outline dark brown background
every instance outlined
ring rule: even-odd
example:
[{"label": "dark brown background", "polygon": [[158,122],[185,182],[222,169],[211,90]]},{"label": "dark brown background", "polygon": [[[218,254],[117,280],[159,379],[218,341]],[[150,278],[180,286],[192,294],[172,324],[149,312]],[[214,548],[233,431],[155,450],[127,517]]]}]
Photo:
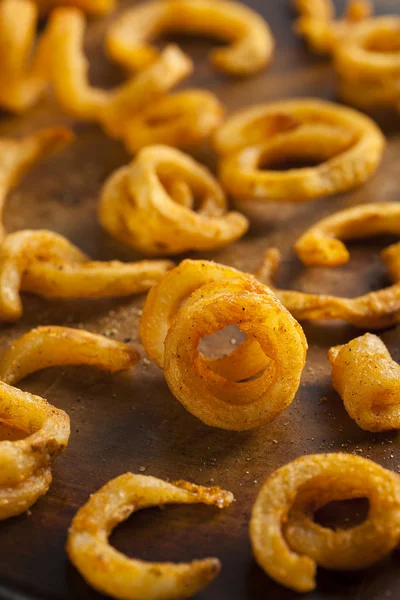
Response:
[{"label": "dark brown background", "polygon": [[[64,549],[67,528],[77,508],[107,480],[129,470],[136,472],[143,465],[146,474],[172,479],[183,478],[204,484],[218,484],[235,493],[237,503],[223,512],[199,506],[148,510],[134,516],[117,530],[110,540],[123,552],[150,560],[187,560],[211,555],[221,557],[223,572],[198,598],[205,600],[229,600],[294,599],[298,595],[275,584],[254,564],[247,531],[251,507],[264,478],[273,470],[300,455],[314,452],[344,450],[373,458],[385,467],[400,471],[400,456],[397,433],[373,435],[362,431],[349,419],[337,394],[331,389],[327,350],[333,344],[344,343],[359,333],[355,328],[339,324],[304,324],[310,348],[300,390],[290,408],[273,423],[247,434],[210,429],[185,411],[169,392],[160,369],[143,362],[131,372],[112,376],[86,368],[55,368],[30,376],[21,387],[44,397],[71,415],[72,433],[68,449],[54,466],[54,480],[49,493],[32,508],[31,514],[0,523],[0,597],[12,599],[90,600],[99,598],[69,564]],[[111,240],[99,227],[96,217],[97,196],[107,175],[129,160],[121,145],[107,138],[99,129],[60,114],[50,99],[20,118],[1,116],[0,135],[20,134],[53,123],[72,125],[78,136],[76,143],[57,156],[36,167],[10,196],[6,211],[6,227],[10,231],[22,228],[48,228],[62,233],[95,259],[136,259],[131,252]],[[295,239],[310,224],[333,211],[361,203],[400,200],[400,117],[387,111],[377,119],[390,140],[379,172],[368,184],[348,194],[295,207],[269,206],[256,214],[250,234],[225,250],[205,256],[242,269],[253,269],[265,248],[277,244],[285,258],[280,284],[295,288],[354,296],[389,283],[377,251],[389,243],[389,239],[353,245],[351,263],[339,269],[303,269],[290,248]],[[335,97],[335,83],[330,63],[312,55],[291,32],[292,16],[286,0],[252,0],[248,2],[268,19],[277,40],[275,59],[269,71],[240,82],[212,71],[205,57],[210,44],[201,40],[182,40],[183,47],[196,59],[196,72],[189,82],[215,90],[229,109],[290,96]],[[101,301],[49,301],[26,295],[23,320],[12,326],[2,326],[1,350],[22,333],[39,324],[63,324],[108,334],[119,340],[130,338],[133,347],[142,350],[138,336],[138,314],[145,298]],[[307,596],[312,600],[337,600],[347,598],[369,600],[400,597],[400,556],[396,552],[383,563],[363,573],[346,574],[319,572],[317,591]],[[104,22],[92,22],[87,49],[92,60],[91,80],[108,87],[120,81],[123,74],[105,60],[100,46]],[[400,333],[394,328],[382,334],[395,359],[400,359]],[[377,12],[400,12],[400,0],[377,0]],[[198,153],[214,169],[215,157],[205,148]]]}]

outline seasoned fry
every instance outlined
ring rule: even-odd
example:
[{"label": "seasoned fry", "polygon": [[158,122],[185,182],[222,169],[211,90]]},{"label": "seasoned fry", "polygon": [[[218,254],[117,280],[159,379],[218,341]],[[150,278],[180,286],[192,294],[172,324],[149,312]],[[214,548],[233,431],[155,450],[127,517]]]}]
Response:
[{"label": "seasoned fry", "polygon": [[122,263],[118,261],[104,262],[91,262],[78,248],[56,233],[44,230],[25,230],[8,235],[0,247],[0,321],[17,321],[22,314],[20,291],[26,291],[47,297],[68,298],[78,297],[95,298],[136,294],[147,290],[160,280],[165,273],[173,264],[168,261],[142,261],[135,263]]},{"label": "seasoned fry", "polygon": [[[400,480],[398,476],[367,459],[357,456],[339,453],[304,456],[275,471],[266,481],[259,494],[253,508],[250,525],[250,536],[254,554],[257,561],[267,574],[283,585],[299,592],[306,592],[315,589],[315,577],[317,565],[334,570],[357,570],[372,565],[397,547],[400,531]],[[314,512],[330,501],[367,497],[370,503],[369,515],[362,524],[345,530],[341,529],[335,530],[323,527],[312,520]]]},{"label": "seasoned fry", "polygon": [[275,248],[269,249],[256,273],[258,279],[273,289],[278,298],[297,320],[331,320],[340,319],[352,324],[357,327],[367,329],[379,329],[391,326],[399,322],[400,318],[400,244],[396,244],[382,251],[381,256],[396,282],[391,286],[354,298],[346,298],[320,294],[311,294],[298,291],[275,289],[272,282],[278,270],[281,259],[280,252]]},{"label": "seasoned fry", "polygon": [[230,505],[234,498],[232,494],[216,487],[206,488],[183,481],[168,483],[153,477],[127,473],[110,481],[98,491],[92,495],[85,505],[80,508],[73,520],[69,532],[66,548],[71,561],[90,585],[100,592],[122,600],[175,600],[192,596],[204,588],[218,575],[221,566],[218,558],[207,558],[185,564],[163,563],[153,563],[128,558],[110,546],[108,538],[115,526],[130,516],[132,512],[153,506],[162,506],[168,504],[193,504],[202,503],[223,508]]},{"label": "seasoned fry", "polygon": [[[207,283],[235,280],[244,276],[242,272],[230,267],[209,261],[186,259],[164,276],[157,285],[152,288],[147,296],[140,322],[140,336],[146,353],[162,368],[164,367],[164,344],[169,328],[177,313],[181,304],[194,292]],[[254,370],[253,374],[259,372]]]},{"label": "seasoned fry", "polygon": [[97,16],[101,16],[111,11],[116,6],[116,0],[33,0],[38,6],[41,13],[47,13],[59,6],[72,6],[78,8],[91,15]]},{"label": "seasoned fry", "polygon": [[373,7],[370,0],[349,0],[343,17],[339,19],[335,19],[335,9],[332,0],[295,0],[294,4],[300,15],[294,26],[296,33],[303,37],[314,52],[325,54],[332,54],[340,44],[353,34],[355,24],[362,22],[370,17],[373,11]]},{"label": "seasoned fry", "polygon": [[342,346],[331,347],[328,354],[332,367],[332,385],[342,398],[346,409],[350,417],[355,420],[362,429],[373,432],[400,429],[400,366],[391,357],[385,345],[377,336],[368,333]]},{"label": "seasoned fry", "polygon": [[38,18],[36,6],[29,0],[1,0],[0,5],[0,107],[12,112],[21,113],[35,105],[45,92],[49,83],[49,41],[47,33],[43,33],[35,47],[36,27]]},{"label": "seasoned fry", "polygon": [[24,511],[36,501],[38,497],[46,493],[51,481],[51,463],[58,454],[64,450],[68,442],[70,431],[69,417],[61,410],[55,408],[42,398],[27,393],[0,381],[0,420],[7,425],[26,432],[28,437],[15,441],[0,441],[0,519],[6,518],[17,515]]},{"label": "seasoned fry", "polygon": [[88,62],[84,55],[83,46],[85,27],[85,19],[83,13],[77,9],[69,8],[59,8],[52,13],[49,25],[49,34],[52,44],[52,81],[57,99],[64,110],[75,117],[99,123],[109,135],[123,141],[129,152],[135,152],[145,145],[156,143],[165,143],[178,146],[194,144],[208,137],[221,122],[223,114],[222,106],[214,94],[200,90],[189,90],[168,96],[168,92],[192,71],[193,65],[189,58],[175,45],[168,45],[155,61],[145,69],[114,90],[108,91],[93,87],[88,80]]},{"label": "seasoned fry", "polygon": [[178,32],[209,35],[229,43],[228,47],[215,49],[211,55],[211,60],[215,68],[236,75],[249,75],[262,69],[270,63],[274,48],[274,40],[268,25],[261,16],[246,6],[233,0],[194,0],[152,0],[138,5],[123,13],[111,26],[107,38],[107,49],[111,57],[129,69],[138,70],[148,67],[158,56],[157,50],[146,42],[161,34]]},{"label": "seasoned fry", "polygon": [[[306,358],[307,342],[301,327],[280,304],[266,287],[259,284],[251,277],[243,276],[237,280],[217,282],[204,285],[194,292],[178,311],[170,326],[165,341],[164,373],[171,391],[187,410],[210,426],[237,431],[249,430],[273,420],[290,405],[298,389]],[[267,359],[261,374],[253,371],[251,380],[240,381],[227,379],[222,372],[213,371],[208,361],[204,361],[198,349],[199,342],[204,336],[213,334],[231,324],[237,325],[246,335],[248,341],[256,341]],[[250,356],[253,359],[253,349]]]},{"label": "seasoned fry", "polygon": [[[171,255],[191,250],[204,250],[220,248],[243,236],[248,227],[248,220],[239,213],[227,212],[227,202],[223,190],[208,170],[196,162],[192,158],[173,148],[159,145],[143,148],[131,164],[116,171],[108,180],[103,189],[99,210],[99,219],[104,228],[113,236],[132,247],[146,254]],[[184,194],[183,201],[180,194]]]},{"label": "seasoned fry", "polygon": [[400,203],[382,203],[361,205],[334,213],[318,222],[304,233],[296,242],[294,247],[301,261],[308,266],[337,266],[348,262],[350,254],[341,240],[359,239],[376,235],[391,234],[400,235]]},{"label": "seasoned fry", "polygon": [[127,345],[87,331],[57,326],[42,326],[32,330],[16,340],[0,357],[0,380],[10,385],[14,385],[19,381],[34,372],[51,366],[70,365],[92,365],[112,373],[127,369],[136,364],[140,359],[140,354]]},{"label": "seasoned fry", "polygon": [[124,128],[123,139],[128,152],[134,154],[142,148],[155,144],[164,144],[177,147],[189,148],[208,138],[222,122],[224,114],[224,109],[216,96],[207,90],[199,89],[191,89],[180,92],[172,93],[149,105],[135,116],[130,117]]},{"label": "seasoned fry", "polygon": [[[351,189],[360,185],[369,179],[380,164],[385,144],[385,138],[374,122],[357,111],[322,100],[302,98],[255,106],[242,110],[230,117],[214,136],[214,147],[221,156],[220,165],[220,178],[227,191],[237,200],[285,201],[298,203],[312,200]],[[316,166],[278,171],[266,168],[287,159],[317,160],[322,162]]]},{"label": "seasoned fry", "polygon": [[40,130],[29,136],[19,139],[4,138],[0,139],[0,242],[4,235],[4,229],[2,223],[2,216],[7,195],[10,190],[17,185],[20,180],[24,175],[33,165],[49,155],[62,149],[73,140],[73,133],[68,129],[60,127],[51,128]]}]

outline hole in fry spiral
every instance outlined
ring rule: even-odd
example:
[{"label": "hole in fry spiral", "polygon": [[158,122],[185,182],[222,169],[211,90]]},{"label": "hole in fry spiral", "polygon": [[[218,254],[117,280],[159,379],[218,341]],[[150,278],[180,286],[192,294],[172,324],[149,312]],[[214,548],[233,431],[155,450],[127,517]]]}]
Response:
[{"label": "hole in fry spiral", "polygon": [[349,529],[362,523],[368,516],[370,505],[368,498],[359,498],[329,502],[314,513],[313,521],[322,526],[333,530],[342,529],[342,530]]}]

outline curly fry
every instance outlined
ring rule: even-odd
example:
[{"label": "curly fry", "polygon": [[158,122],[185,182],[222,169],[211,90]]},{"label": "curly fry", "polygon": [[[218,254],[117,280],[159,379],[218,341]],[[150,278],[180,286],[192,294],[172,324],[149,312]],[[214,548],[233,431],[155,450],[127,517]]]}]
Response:
[{"label": "curly fry", "polygon": [[40,130],[29,136],[19,139],[0,138],[0,242],[4,235],[4,229],[1,222],[6,198],[9,191],[18,184],[20,180],[33,165],[44,158],[62,149],[73,140],[73,133],[68,129],[60,127],[51,128]]},{"label": "curly fry", "polygon": [[400,204],[394,203],[385,203],[361,205],[334,213],[318,222],[304,233],[296,242],[294,247],[301,261],[308,266],[339,266],[349,261],[349,252],[341,240],[349,240],[385,234],[400,234]]},{"label": "curly fry", "polygon": [[208,558],[185,564],[163,563],[152,563],[128,558],[110,546],[108,540],[111,530],[119,523],[129,517],[132,512],[153,506],[162,506],[168,504],[193,504],[202,503],[223,508],[230,505],[234,498],[232,494],[216,487],[206,488],[183,481],[168,483],[153,477],[127,473],[110,481],[98,491],[92,495],[85,505],[79,509],[70,526],[66,549],[71,561],[90,585],[98,591],[119,599],[130,600],[173,600],[192,596],[208,585],[220,572],[220,561],[216,558]]},{"label": "curly fry", "polygon": [[217,98],[212,93],[199,90],[190,90],[169,96],[166,93],[189,74],[194,66],[189,58],[175,45],[168,45],[156,60],[144,70],[129,79],[125,84],[111,91],[107,91],[92,87],[87,79],[88,64],[83,51],[85,21],[83,13],[75,8],[56,9],[52,14],[49,25],[49,33],[52,43],[52,81],[57,99],[64,110],[73,116],[99,123],[109,135],[122,140],[130,152],[135,152],[144,145],[160,142],[175,145],[183,145],[192,144],[208,137],[222,120],[223,110]]},{"label": "curly fry", "polygon": [[51,481],[50,464],[54,459],[67,445],[70,433],[69,417],[61,410],[55,408],[42,398],[27,393],[0,381],[0,420],[7,425],[25,431],[28,435],[25,439],[14,441],[0,441],[0,462],[2,466],[0,474],[0,519],[19,514],[28,508],[38,497],[46,492]]},{"label": "curly fry", "polygon": [[[164,375],[171,391],[187,410],[210,426],[237,431],[248,430],[273,420],[289,406],[297,391],[305,362],[307,343],[301,327],[285,310],[270,291],[249,276],[243,276],[237,280],[212,283],[204,285],[194,292],[178,311],[169,328],[165,341]],[[246,335],[248,340],[255,340],[268,360],[262,373],[248,381],[232,381],[213,371],[208,361],[204,361],[198,349],[201,338],[233,324],[237,325]]]},{"label": "curly fry", "polygon": [[129,69],[138,70],[148,67],[158,56],[157,50],[146,42],[160,34],[176,32],[211,35],[228,42],[228,47],[214,50],[211,55],[212,64],[218,69],[236,75],[247,75],[257,72],[270,63],[274,48],[274,39],[266,21],[258,14],[243,4],[230,0],[219,0],[215,2],[211,0],[153,0],[136,6],[122,14],[110,28],[107,38],[107,49],[111,57]]},{"label": "curly fry", "polygon": [[181,304],[194,292],[204,285],[213,282],[235,280],[245,275],[241,272],[231,267],[208,261],[186,259],[164,276],[159,283],[150,290],[144,306],[140,322],[140,336],[146,353],[163,369],[164,363],[164,343],[171,323],[176,315]]},{"label": "curly fry", "polygon": [[57,326],[43,326],[31,330],[13,343],[0,357],[0,380],[10,385],[14,385],[19,381],[34,372],[51,366],[70,365],[92,365],[112,373],[127,369],[136,364],[140,359],[139,353],[132,349],[126,344],[111,340],[101,335],[92,334],[87,331]]},{"label": "curly fry", "polygon": [[86,13],[96,16],[101,16],[111,11],[116,5],[116,0],[33,0],[38,5],[40,13],[46,14],[57,7],[62,6],[72,6],[78,8]]},{"label": "curly fry", "polygon": [[188,148],[207,138],[221,124],[224,114],[224,109],[216,96],[207,90],[197,89],[191,89],[180,92],[170,94],[154,103],[150,104],[135,116],[130,117],[124,128],[123,140],[128,151],[133,154],[146,146],[157,144]]},{"label": "curly fry", "polygon": [[48,297],[67,298],[77,297],[96,298],[136,294],[147,290],[158,281],[173,264],[168,261],[143,261],[135,263],[122,263],[118,261],[104,262],[92,262],[77,248],[67,240],[56,233],[44,230],[25,230],[8,235],[0,247],[0,320],[11,321],[18,320],[22,314],[20,291],[27,291]]},{"label": "curly fry", "polygon": [[35,49],[36,26],[38,17],[35,5],[29,0],[3,0],[0,4],[0,106],[12,112],[21,113],[36,104],[48,87],[49,81],[49,40],[46,31],[41,37]]},{"label": "curly fry", "polygon": [[[348,108],[322,100],[301,98],[256,106],[242,110],[230,117],[216,133],[213,146],[221,156],[220,165],[220,178],[229,193],[237,200],[249,200],[305,202],[357,187],[370,178],[380,164],[385,144],[385,138],[374,122],[363,114]],[[288,158],[323,161],[318,166],[278,171],[261,168]]]},{"label": "curly fry", "polygon": [[[103,190],[99,210],[100,222],[110,234],[132,247],[146,254],[170,255],[192,250],[203,250],[220,248],[243,236],[248,227],[248,220],[239,213],[227,212],[227,203],[223,190],[208,170],[183,153],[167,146],[149,146],[140,151],[135,159],[131,164],[116,171],[107,181]],[[180,197],[181,193],[185,194],[184,201]],[[200,207],[195,208],[195,199]]]},{"label": "curly fry", "polygon": [[385,345],[377,336],[368,333],[355,339],[344,345],[330,348],[328,355],[332,366],[332,384],[343,400],[346,409],[350,417],[355,420],[362,429],[373,432],[400,429],[400,367],[391,357]]},{"label": "curly fry", "polygon": [[328,320],[341,319],[359,328],[378,329],[388,327],[400,322],[400,243],[386,249],[381,253],[381,257],[392,274],[396,274],[395,285],[354,298],[346,298],[320,294],[311,294],[298,291],[275,289],[272,282],[277,271],[281,260],[280,252],[276,248],[272,248],[267,251],[261,264],[255,274],[258,279],[273,289],[276,295],[282,303],[292,314],[297,320]]},{"label": "curly fry", "polygon": [[[299,592],[306,592],[315,589],[315,577],[317,564],[332,570],[353,570],[367,567],[380,560],[397,546],[400,532],[400,489],[398,476],[367,459],[357,456],[337,453],[304,456],[275,471],[264,484],[253,507],[250,525],[250,536],[254,554],[257,561],[267,574],[283,585]],[[320,526],[312,520],[313,513],[319,508],[331,501],[367,496],[371,505],[367,519],[360,525],[344,530],[333,530]]]},{"label": "curly fry", "polygon": [[325,54],[330,54],[334,52],[340,43],[352,35],[356,24],[367,19],[372,15],[373,7],[370,0],[349,0],[344,14],[341,19],[335,19],[335,10],[332,0],[295,0],[294,4],[298,11],[300,16],[295,23],[294,29],[297,34],[303,37],[314,52]]}]

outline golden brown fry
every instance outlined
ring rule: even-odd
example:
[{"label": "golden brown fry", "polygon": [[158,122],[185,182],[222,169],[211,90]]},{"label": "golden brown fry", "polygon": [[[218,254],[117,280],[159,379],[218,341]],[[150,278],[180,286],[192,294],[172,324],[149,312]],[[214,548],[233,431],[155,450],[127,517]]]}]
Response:
[{"label": "golden brown fry", "polygon": [[[170,326],[176,315],[181,304],[194,292],[206,284],[213,282],[219,282],[237,279],[245,275],[241,272],[231,267],[208,261],[186,259],[164,276],[157,285],[152,288],[147,296],[140,322],[140,336],[146,353],[163,369],[164,364],[164,342]],[[255,370],[252,374],[259,372]]]},{"label": "golden brown fry", "polygon": [[123,140],[128,151],[133,154],[146,146],[156,144],[165,144],[171,146],[188,148],[208,138],[222,122],[224,114],[224,109],[216,96],[207,90],[199,89],[190,89],[167,95],[156,102],[150,104],[135,116],[130,117],[124,128]]},{"label": "golden brown fry", "polygon": [[295,28],[296,33],[303,37],[313,51],[318,53],[329,54],[333,53],[342,42],[352,35],[355,25],[371,17],[373,11],[373,7],[370,0],[349,0],[343,17],[339,19],[335,19],[335,10],[332,0],[295,0],[294,4],[298,11],[300,16],[295,23]]},{"label": "golden brown fry", "polygon": [[8,426],[27,432],[27,438],[15,441],[0,441],[0,461],[1,465],[0,482],[0,519],[19,514],[28,508],[38,497],[46,492],[51,481],[50,463],[67,445],[70,433],[69,417],[61,410],[55,408],[42,398],[27,393],[0,381],[0,420]]},{"label": "golden brown fry", "polygon": [[146,42],[161,34],[178,32],[210,35],[229,43],[228,47],[214,50],[211,55],[212,64],[218,69],[236,75],[247,75],[257,72],[270,63],[274,48],[274,39],[266,21],[257,13],[241,3],[230,0],[163,0],[152,0],[135,6],[121,15],[110,28],[107,38],[107,49],[111,57],[118,61],[129,69],[138,70],[148,67],[158,56],[157,50]]},{"label": "golden brown fry", "polygon": [[342,346],[332,347],[329,351],[329,359],[332,365],[332,385],[342,398],[346,409],[350,417],[355,420],[362,429],[369,431],[383,431],[395,429],[400,429],[400,366],[391,357],[385,345],[377,336],[368,333]]},{"label": "golden brown fry", "polygon": [[400,203],[382,203],[361,205],[337,212],[323,219],[307,230],[296,242],[294,247],[301,261],[308,266],[337,266],[349,261],[349,252],[341,240],[360,239],[376,235],[389,234],[395,234],[400,235]]},{"label": "golden brown fry", "polygon": [[[229,193],[237,200],[248,200],[305,202],[354,188],[368,180],[380,164],[386,141],[381,131],[372,120],[357,111],[323,100],[301,98],[250,107],[231,116],[217,132],[214,138],[214,147],[221,156],[220,165],[220,178]],[[287,159],[315,160],[322,161],[317,166],[277,171],[266,168]]]},{"label": "golden brown fry", "polygon": [[49,40],[46,32],[42,35],[35,48],[36,27],[38,15],[36,6],[29,0],[1,0],[0,5],[0,106],[10,111],[20,113],[30,108],[37,102],[47,89],[49,82]]},{"label": "golden brown fry", "polygon": [[[171,255],[191,250],[204,250],[220,248],[243,236],[248,227],[248,220],[239,213],[227,212],[227,202],[223,190],[208,170],[196,162],[192,158],[173,148],[159,145],[143,148],[131,164],[116,171],[107,181],[103,190],[99,210],[99,219],[104,228],[113,236],[132,247],[146,254]],[[180,196],[183,192],[185,196],[183,202]],[[179,189],[177,201],[175,195]]]},{"label": "golden brown fry", "polygon": [[233,495],[217,487],[207,488],[181,481],[169,483],[153,477],[127,473],[110,481],[98,491],[92,495],[85,505],[80,508],[73,520],[70,529],[66,548],[71,561],[90,585],[101,592],[122,600],[175,600],[192,596],[205,587],[219,574],[220,562],[217,558],[207,558],[185,564],[163,563],[152,563],[140,560],[130,559],[110,546],[108,538],[113,528],[119,523],[129,517],[132,512],[153,506],[162,506],[168,504],[193,504],[202,503],[223,508],[230,505],[233,500]]},{"label": "golden brown fry", "polygon": [[178,146],[194,144],[208,137],[221,122],[223,114],[222,106],[214,94],[201,90],[187,90],[178,94],[166,95],[171,89],[191,72],[193,65],[189,58],[175,45],[168,45],[155,61],[145,69],[114,90],[107,91],[91,86],[88,79],[88,63],[83,51],[83,44],[85,25],[84,15],[79,10],[71,8],[56,9],[52,14],[49,25],[49,33],[52,43],[52,81],[57,99],[64,110],[75,117],[98,122],[108,134],[122,140],[132,154],[142,147],[154,143],[165,143]]},{"label": "golden brown fry", "polygon": [[[400,481],[397,475],[362,457],[339,453],[306,456],[299,458],[272,473],[263,486],[254,505],[250,525],[250,536],[256,560],[268,575],[283,585],[299,592],[306,592],[315,589],[315,577],[317,565],[334,570],[354,570],[364,568],[380,560],[397,546],[400,532]],[[360,525],[344,530],[334,530],[320,526],[312,520],[314,511],[331,501],[364,497],[369,499],[370,507],[367,519]]]},{"label": "golden brown fry", "polygon": [[[194,292],[178,311],[170,326],[165,341],[164,373],[171,391],[187,410],[210,426],[237,431],[248,430],[272,421],[290,405],[298,389],[306,357],[307,343],[302,329],[265,286],[260,285],[252,276],[243,276],[236,280],[217,282],[204,285]],[[268,360],[263,365],[262,373],[254,371],[249,381],[228,380],[221,371],[215,372],[209,362],[204,360],[198,349],[202,337],[213,334],[231,324],[237,325],[249,342],[255,340]]]},{"label": "golden brown fry", "polygon": [[136,364],[140,359],[140,354],[127,345],[87,331],[57,326],[43,326],[31,330],[15,341],[0,357],[0,380],[10,385],[14,385],[28,375],[34,372],[51,366],[70,365],[92,365],[112,373],[127,369]]},{"label": "golden brown fry", "polygon": [[64,298],[81,297],[94,298],[131,295],[147,290],[160,280],[165,273],[173,264],[168,261],[142,261],[135,263],[122,263],[118,261],[104,262],[92,262],[76,247],[60,235],[46,230],[25,230],[8,235],[0,247],[0,320],[9,321],[18,320],[22,314],[20,291],[28,291],[42,296]]},{"label": "golden brown fry", "polygon": [[73,140],[73,135],[70,130],[62,127],[55,127],[37,131],[33,134],[20,139],[0,138],[0,242],[4,235],[4,231],[2,223],[2,215],[6,198],[9,191],[18,184],[20,180],[31,167],[36,163],[49,155],[62,149]]},{"label": "golden brown fry", "polygon": [[78,8],[86,13],[96,16],[101,16],[111,11],[116,6],[116,0],[34,0],[38,7],[41,13],[48,13],[52,10],[60,6],[70,6]]},{"label": "golden brown fry", "polygon": [[297,320],[329,320],[340,319],[364,329],[378,329],[388,327],[399,322],[400,318],[400,244],[396,244],[381,252],[382,258],[396,282],[392,286],[354,298],[346,298],[320,294],[311,294],[298,291],[275,289],[272,282],[279,267],[281,257],[280,252],[275,248],[269,249],[256,273],[258,279],[273,289],[276,295],[282,303],[292,314]]}]

